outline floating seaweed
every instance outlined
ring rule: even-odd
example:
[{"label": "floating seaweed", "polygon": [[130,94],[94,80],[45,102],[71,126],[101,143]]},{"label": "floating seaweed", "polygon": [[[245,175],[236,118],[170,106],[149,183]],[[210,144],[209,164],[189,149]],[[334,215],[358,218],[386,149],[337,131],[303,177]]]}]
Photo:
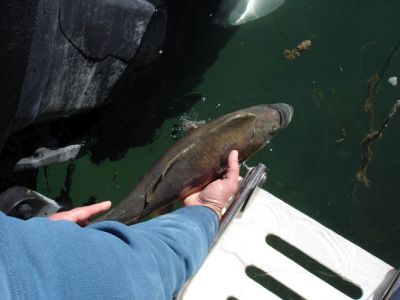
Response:
[{"label": "floating seaweed", "polygon": [[368,115],[369,123],[369,128],[371,132],[373,129],[374,114],[373,107],[373,100],[378,90],[380,81],[382,77],[378,74],[375,74],[368,79],[368,95],[365,101],[364,105],[364,109],[365,111]]},{"label": "floating seaweed", "polygon": [[308,51],[312,44],[313,43],[309,40],[303,40],[299,45],[292,49],[291,50],[287,49],[286,49],[282,52],[286,59],[291,61],[295,59],[299,56],[300,56],[300,52],[306,51],[307,49]]}]

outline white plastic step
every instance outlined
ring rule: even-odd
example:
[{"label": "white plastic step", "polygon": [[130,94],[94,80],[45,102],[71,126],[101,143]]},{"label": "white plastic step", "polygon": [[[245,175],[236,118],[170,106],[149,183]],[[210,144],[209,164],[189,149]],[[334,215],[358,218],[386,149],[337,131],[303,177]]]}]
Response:
[{"label": "white plastic step", "polygon": [[181,292],[177,299],[188,300],[224,300],[232,297],[240,300],[277,299],[282,299],[246,275],[246,268],[254,266],[263,271],[268,275],[302,298],[311,300],[332,299],[337,300],[354,298],[347,295],[310,272],[279,251],[267,244],[266,236],[275,236],[291,245],[349,282],[360,288],[362,292],[357,299],[380,299],[396,273],[394,268],[302,213],[277,198],[263,189],[257,188],[251,197],[244,212],[237,215],[228,226],[213,248],[202,266],[195,276],[190,280]]}]

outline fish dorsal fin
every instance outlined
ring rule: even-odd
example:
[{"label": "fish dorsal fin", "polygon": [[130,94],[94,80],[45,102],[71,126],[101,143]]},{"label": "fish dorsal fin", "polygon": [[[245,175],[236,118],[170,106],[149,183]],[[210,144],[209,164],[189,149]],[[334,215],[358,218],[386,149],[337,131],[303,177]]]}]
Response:
[{"label": "fish dorsal fin", "polygon": [[[253,122],[257,120],[257,116],[254,114],[249,112],[243,113],[238,112],[237,114],[233,114],[226,119],[225,120],[221,120],[220,124],[216,124],[216,126],[212,127],[209,132],[211,133],[222,129],[228,125],[232,127],[240,126],[248,122]],[[219,119],[215,120],[218,121],[218,120]]]}]

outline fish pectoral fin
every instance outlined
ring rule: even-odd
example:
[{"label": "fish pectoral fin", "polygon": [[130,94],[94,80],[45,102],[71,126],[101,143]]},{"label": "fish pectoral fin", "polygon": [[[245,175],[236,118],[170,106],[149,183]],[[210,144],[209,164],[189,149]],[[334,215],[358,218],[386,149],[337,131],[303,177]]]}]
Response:
[{"label": "fish pectoral fin", "polygon": [[195,146],[195,142],[176,155],[166,162],[165,161],[164,167],[157,178],[154,182],[151,189],[146,189],[151,191],[153,193],[171,169],[179,160],[186,156],[190,149],[191,149]]},{"label": "fish pectoral fin", "polygon": [[182,151],[170,159],[166,164],[164,169],[163,170],[162,174],[161,175],[163,179],[171,169],[178,161],[186,156],[189,152],[196,144],[194,143],[192,143]]},{"label": "fish pectoral fin", "polygon": [[146,208],[151,201],[151,195],[152,193],[147,191],[146,189],[145,195],[144,208]]}]

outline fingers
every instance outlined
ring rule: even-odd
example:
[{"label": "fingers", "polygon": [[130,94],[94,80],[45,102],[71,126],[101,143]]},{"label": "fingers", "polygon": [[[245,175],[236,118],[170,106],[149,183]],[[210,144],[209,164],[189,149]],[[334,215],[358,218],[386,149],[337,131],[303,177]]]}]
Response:
[{"label": "fingers", "polygon": [[49,219],[54,221],[59,220],[65,220],[77,223],[82,226],[88,225],[88,219],[91,217],[104,212],[111,208],[111,201],[106,201],[88,206],[80,207],[68,211],[56,213],[50,216]]},{"label": "fingers", "polygon": [[87,206],[76,208],[77,212],[77,217],[80,219],[88,219],[91,217],[104,212],[110,209],[112,204],[111,205],[111,201],[105,201],[103,202]]},{"label": "fingers", "polygon": [[228,157],[227,169],[226,176],[224,180],[234,191],[237,189],[239,174],[240,168],[238,160],[238,151],[236,150],[232,150]]},{"label": "fingers", "polygon": [[60,220],[69,220],[69,216],[67,212],[57,212],[59,213],[55,213],[49,216],[48,219],[55,221]]}]

